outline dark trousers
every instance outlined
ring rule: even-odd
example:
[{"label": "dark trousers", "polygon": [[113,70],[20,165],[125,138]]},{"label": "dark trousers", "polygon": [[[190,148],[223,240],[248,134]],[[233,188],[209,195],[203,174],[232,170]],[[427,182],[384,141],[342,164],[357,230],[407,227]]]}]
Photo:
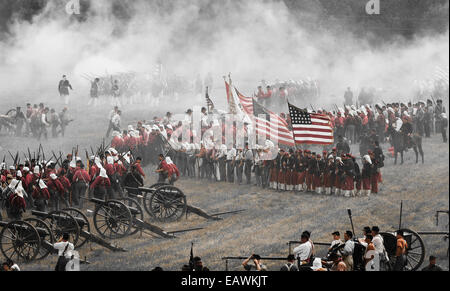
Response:
[{"label": "dark trousers", "polygon": [[219,165],[220,179],[220,181],[226,181],[226,160],[222,158],[218,160]]},{"label": "dark trousers", "polygon": [[227,163],[226,168],[227,166],[227,181],[231,183],[234,183],[234,162],[232,160],[228,160]]},{"label": "dark trousers", "polygon": [[402,256],[396,257],[395,263],[394,266],[394,271],[402,271],[404,270],[405,262],[405,258],[403,254]]},{"label": "dark trousers", "polygon": [[82,208],[83,200],[80,198],[84,198],[87,187],[86,183],[85,183],[82,181],[78,181],[73,184],[72,199],[72,205],[77,208]]},{"label": "dark trousers", "polygon": [[447,143],[447,127],[441,126],[440,127],[440,128],[444,144],[445,143]]},{"label": "dark trousers", "polygon": [[243,165],[237,165],[236,168],[236,175],[238,184],[241,184],[243,179]]},{"label": "dark trousers", "polygon": [[246,160],[245,162],[244,171],[246,178],[246,182],[247,184],[251,184],[251,177],[252,161],[250,160]]},{"label": "dark trousers", "polygon": [[424,129],[425,135],[428,139],[430,137],[431,133],[431,126],[429,122],[425,122],[424,125]]},{"label": "dark trousers", "polygon": [[113,124],[110,120],[109,123],[109,124],[105,137],[110,137],[111,130],[113,129]]},{"label": "dark trousers", "polygon": [[94,198],[100,199],[101,200],[105,200],[107,192],[105,187],[101,186],[96,186],[94,190]]}]

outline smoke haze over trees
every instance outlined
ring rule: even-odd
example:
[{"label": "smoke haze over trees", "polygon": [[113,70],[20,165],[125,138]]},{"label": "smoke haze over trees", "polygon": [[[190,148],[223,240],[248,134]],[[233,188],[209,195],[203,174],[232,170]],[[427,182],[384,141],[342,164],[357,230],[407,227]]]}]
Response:
[{"label": "smoke haze over trees", "polygon": [[448,67],[449,0],[418,0],[380,1],[381,15],[367,15],[365,11],[366,0],[330,0],[227,0],[223,1],[205,0],[155,0],[151,1],[135,0],[81,0],[81,15],[69,15],[64,11],[67,1],[45,0],[1,0],[0,5],[0,78],[7,81],[0,84],[0,91],[25,95],[36,91],[46,93],[54,91],[54,83],[63,74],[71,75],[76,87],[87,86],[85,81],[78,76],[82,73],[98,74],[125,71],[147,72],[159,60],[173,73],[195,78],[196,74],[204,75],[211,71],[218,82],[222,75],[231,71],[236,79],[256,84],[260,79],[280,80],[310,77],[321,81],[324,95],[341,92],[347,86],[359,88],[368,84],[391,89],[394,95],[410,95],[413,80],[431,78],[436,66]]}]

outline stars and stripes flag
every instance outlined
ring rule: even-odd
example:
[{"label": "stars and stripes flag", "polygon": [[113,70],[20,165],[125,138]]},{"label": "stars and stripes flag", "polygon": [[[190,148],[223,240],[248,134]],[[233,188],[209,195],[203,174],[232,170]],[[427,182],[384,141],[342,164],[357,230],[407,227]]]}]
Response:
[{"label": "stars and stripes flag", "polygon": [[214,104],[210,98],[209,95],[209,89],[210,88],[206,87],[206,95],[205,93],[206,102],[208,110],[208,113],[210,113],[215,110],[213,109],[215,108]]},{"label": "stars and stripes flag", "polygon": [[329,145],[334,143],[333,130],[329,116],[322,114],[308,113],[306,109],[300,109],[288,103],[293,132],[293,136],[296,144],[310,144]]},{"label": "stars and stripes flag", "polygon": [[435,69],[434,76],[434,80],[437,81],[442,81],[446,83],[447,84],[449,84],[449,69],[448,67],[444,68],[437,66]]},{"label": "stars and stripes flag", "polygon": [[248,115],[251,116],[253,115],[253,98],[244,96],[235,88],[236,94],[241,105],[242,110]]},{"label": "stars and stripes flag", "polygon": [[295,145],[293,137],[292,132],[288,127],[287,122],[282,118],[276,114],[265,108],[261,105],[252,97],[252,109],[255,127],[256,133],[258,135],[265,135],[267,139],[287,146],[293,146]]},{"label": "stars and stripes flag", "polygon": [[[234,98],[232,94],[231,85],[231,78],[229,83],[225,80],[225,84],[227,96],[227,100],[229,107],[229,112],[232,114],[237,114],[237,109],[236,104],[234,100]],[[223,78],[225,79],[225,77]]]}]

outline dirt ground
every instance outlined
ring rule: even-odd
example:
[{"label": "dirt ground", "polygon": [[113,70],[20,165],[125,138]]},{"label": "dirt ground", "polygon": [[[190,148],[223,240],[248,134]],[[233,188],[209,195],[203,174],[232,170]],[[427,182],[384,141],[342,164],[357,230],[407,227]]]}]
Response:
[{"label": "dirt ground", "polygon": [[[302,230],[312,230],[312,240],[331,243],[331,232],[338,230],[342,232],[351,228],[347,212],[348,208],[352,209],[355,230],[359,236],[364,226],[378,225],[383,232],[398,229],[400,203],[403,199],[403,226],[418,231],[441,231],[447,229],[448,219],[441,215],[440,225],[436,226],[435,211],[449,209],[449,154],[448,145],[443,143],[437,134],[430,139],[424,139],[425,164],[416,164],[412,150],[405,154],[405,164],[394,166],[392,159],[388,158],[382,171],[383,183],[379,194],[364,198],[349,198],[300,193],[281,192],[220,182],[212,183],[200,180],[182,179],[176,184],[186,194],[188,203],[201,208],[210,213],[241,209],[247,210],[237,214],[224,216],[222,221],[209,221],[191,214],[188,218],[174,223],[158,224],[167,231],[203,226],[202,230],[180,234],[174,239],[157,239],[145,234],[141,236],[137,235],[113,242],[129,251],[125,253],[113,253],[97,245],[85,246],[79,250],[82,257],[86,256],[90,264],[82,266],[82,270],[150,270],[157,266],[170,270],[178,270],[189,261],[190,245],[194,242],[194,255],[202,257],[204,264],[212,270],[225,270],[225,263],[221,258],[225,256],[247,256],[255,252],[262,256],[285,257],[288,253],[287,241],[298,240]],[[110,104],[93,109],[86,109],[85,100],[80,98],[75,105],[70,106],[69,111],[76,120],[67,130],[66,137],[41,141],[46,152],[57,151],[70,152],[77,144],[84,155],[84,149],[100,144],[107,128],[107,115],[111,108]],[[33,151],[38,149],[39,142],[31,138],[18,138],[7,136],[4,132],[0,134],[0,160],[4,155],[9,159],[8,151],[19,152],[23,160],[28,146]],[[438,263],[448,270],[447,244],[441,236],[422,236],[426,245],[426,258],[432,254],[438,257]],[[149,120],[156,114],[165,114],[164,110],[157,110],[147,106],[135,105],[123,108],[123,126],[141,119]],[[42,261],[21,265],[22,270],[52,270],[57,258],[53,256]],[[11,104],[10,100],[0,100],[0,113],[16,105],[25,105],[20,98],[19,104]],[[149,176],[145,185],[151,185],[156,179],[151,166],[144,169]],[[229,261],[230,270],[240,270],[240,261]],[[278,270],[281,262],[266,262],[270,270]],[[55,108],[59,112],[64,105],[54,103]],[[177,112],[173,107],[157,106]],[[324,253],[324,247],[319,247],[319,255]],[[357,146],[352,146],[352,150],[357,153]],[[387,145],[383,145],[386,156]],[[145,220],[151,221],[148,215]]]}]

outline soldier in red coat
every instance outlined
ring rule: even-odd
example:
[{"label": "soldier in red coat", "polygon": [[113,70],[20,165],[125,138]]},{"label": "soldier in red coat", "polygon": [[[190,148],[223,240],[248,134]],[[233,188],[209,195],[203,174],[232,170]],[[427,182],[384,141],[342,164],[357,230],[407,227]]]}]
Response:
[{"label": "soldier in red coat", "polygon": [[[24,189],[19,185],[19,186],[15,188],[9,196],[8,199],[9,206],[7,210],[8,214],[8,217],[13,220],[22,220],[22,214],[27,211],[26,210],[26,203],[23,195],[23,191]],[[21,182],[16,180],[18,184],[19,183]]]},{"label": "soldier in red coat", "polygon": [[64,199],[65,190],[55,173],[51,173],[47,182],[47,186],[50,194],[51,204],[51,210],[59,210],[59,203],[60,199]]},{"label": "soldier in red coat", "polygon": [[84,169],[84,165],[83,165],[80,160],[77,164],[77,167],[74,175],[72,179],[72,205],[77,208],[82,208],[83,202],[82,198],[84,197],[87,189],[89,185],[91,178],[88,172]]},{"label": "soldier in red coat", "polygon": [[107,192],[107,187],[111,187],[111,183],[104,168],[102,168],[101,167],[99,176],[96,177],[94,181],[91,185],[90,187],[93,191],[94,195],[94,197],[98,199],[105,200]]},{"label": "soldier in red coat", "polygon": [[111,147],[115,148],[116,149],[121,151],[124,147],[124,140],[120,132],[115,131],[114,130],[112,134],[113,138],[111,142]]},{"label": "soldier in red coat", "polygon": [[36,186],[34,184],[33,189],[32,196],[35,202],[35,205],[38,211],[45,212],[47,212],[47,208],[48,202],[50,199],[50,194],[48,190],[47,186],[44,181],[45,180],[39,179]]}]

